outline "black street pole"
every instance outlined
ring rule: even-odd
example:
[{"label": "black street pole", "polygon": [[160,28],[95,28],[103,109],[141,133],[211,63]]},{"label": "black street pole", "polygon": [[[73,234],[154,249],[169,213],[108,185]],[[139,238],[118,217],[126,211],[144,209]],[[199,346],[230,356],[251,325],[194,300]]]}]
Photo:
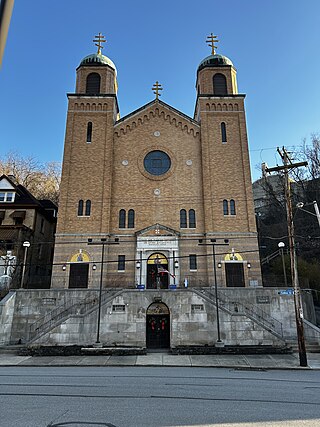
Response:
[{"label": "black street pole", "polygon": [[88,245],[102,245],[101,265],[100,276],[99,294],[98,305],[97,327],[97,335],[96,344],[100,344],[100,330],[101,314],[102,298],[103,276],[104,259],[104,255],[105,245],[119,244],[119,239],[117,238],[113,241],[109,241],[108,242],[106,238],[101,238],[101,242],[93,242],[92,239],[88,239]]},{"label": "black street pole", "polygon": [[216,314],[217,324],[217,336],[218,338],[216,342],[221,345],[222,341],[221,339],[220,328],[219,307],[218,291],[217,280],[216,267],[215,250],[215,246],[227,246],[229,245],[229,241],[228,239],[224,239],[224,243],[216,243],[216,239],[210,239],[211,243],[202,243],[203,241],[201,238],[199,241],[199,245],[212,246],[213,262],[214,281],[215,295]]},{"label": "black street pole", "polygon": [[97,328],[97,335],[96,344],[100,344],[100,328],[101,314],[101,310],[102,290],[103,274],[104,254],[105,242],[102,242],[102,247],[101,266],[100,282],[99,291],[99,300],[98,309]]}]

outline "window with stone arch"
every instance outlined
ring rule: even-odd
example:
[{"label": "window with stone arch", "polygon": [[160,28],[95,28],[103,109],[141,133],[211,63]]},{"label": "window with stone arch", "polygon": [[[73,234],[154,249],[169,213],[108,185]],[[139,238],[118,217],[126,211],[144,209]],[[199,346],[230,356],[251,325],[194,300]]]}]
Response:
[{"label": "window with stone arch", "polygon": [[83,200],[79,200],[78,205],[78,216],[83,216],[83,210],[84,204]]},{"label": "window with stone arch", "polygon": [[189,228],[196,228],[196,216],[195,211],[194,209],[190,209],[189,212]]},{"label": "window with stone arch", "polygon": [[85,209],[85,216],[90,216],[91,212],[91,200],[86,200]]},{"label": "window with stone arch", "polygon": [[134,228],[135,226],[135,211],[132,209],[131,208],[128,212],[128,228]]},{"label": "window with stone arch", "polygon": [[228,94],[227,89],[227,83],[226,78],[223,74],[219,73],[216,73],[213,77],[213,89],[214,95],[226,95]]},{"label": "window with stone arch", "polygon": [[229,215],[229,207],[228,200],[224,199],[226,200],[223,200],[223,215]]},{"label": "window with stone arch", "polygon": [[185,209],[181,209],[180,212],[180,228],[187,228],[187,214]]},{"label": "window with stone arch", "polygon": [[122,208],[119,212],[119,228],[125,228],[126,226],[126,211],[123,209]]},{"label": "window with stone arch", "polygon": [[88,122],[87,127],[87,143],[91,143],[92,141],[92,122]]},{"label": "window with stone arch", "polygon": [[96,73],[91,73],[87,76],[86,83],[86,94],[99,94],[100,92],[100,83],[101,79],[100,74]]},{"label": "window with stone arch", "polygon": [[221,135],[222,143],[226,143],[227,141],[227,137],[226,126],[225,122],[221,122]]}]

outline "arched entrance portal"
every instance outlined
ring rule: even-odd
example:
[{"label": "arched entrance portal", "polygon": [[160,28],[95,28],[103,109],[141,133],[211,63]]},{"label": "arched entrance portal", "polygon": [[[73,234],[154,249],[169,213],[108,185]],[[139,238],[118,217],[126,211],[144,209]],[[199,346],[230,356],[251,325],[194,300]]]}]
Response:
[{"label": "arched entrance portal", "polygon": [[158,303],[153,303],[148,307],[146,317],[146,347],[150,349],[159,349],[170,348],[170,313],[168,308],[165,304],[161,302],[156,302]]},{"label": "arched entrance portal", "polygon": [[169,280],[168,265],[168,260],[163,254],[159,253],[154,253],[148,258],[147,265],[147,289],[168,289]]}]

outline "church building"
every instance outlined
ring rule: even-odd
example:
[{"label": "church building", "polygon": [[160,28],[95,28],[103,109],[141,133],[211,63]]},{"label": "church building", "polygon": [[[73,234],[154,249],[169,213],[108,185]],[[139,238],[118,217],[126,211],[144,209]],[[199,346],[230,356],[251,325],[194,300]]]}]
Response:
[{"label": "church building", "polygon": [[212,33],[207,40],[212,53],[201,61],[196,71],[196,96],[194,117],[189,116],[160,100],[162,86],[157,80],[153,87],[155,99],[121,118],[117,96],[118,85],[116,65],[102,51],[103,36],[99,33],[95,40],[98,51],[82,59],[76,71],[75,93],[69,93],[62,177],[52,281],[52,288],[113,288],[168,289],[202,287],[216,285],[220,287],[256,287],[262,285],[252,193],[244,101],[246,95],[238,93],[236,69],[230,59],[215,52],[217,38]]}]

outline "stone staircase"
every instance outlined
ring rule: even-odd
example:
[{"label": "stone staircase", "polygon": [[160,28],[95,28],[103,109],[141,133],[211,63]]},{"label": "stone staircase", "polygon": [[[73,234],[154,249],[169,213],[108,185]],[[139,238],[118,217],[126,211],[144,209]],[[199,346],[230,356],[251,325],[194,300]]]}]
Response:
[{"label": "stone staircase", "polygon": [[[223,293],[223,291],[218,290],[218,308],[231,315],[243,315],[266,330],[279,339],[285,342],[283,331],[282,323],[258,307],[247,302],[244,303],[233,299]],[[210,303],[216,306],[216,295],[213,289],[207,288],[203,288],[199,290],[194,289],[192,290]]]},{"label": "stone staircase", "polygon": [[[28,342],[29,344],[35,341],[42,336],[49,332],[54,328],[60,325],[72,316],[85,316],[98,309],[99,300],[98,296],[94,297],[78,300],[80,299],[71,299],[56,308],[30,325],[29,330],[29,337]],[[114,298],[123,293],[123,290],[109,290],[102,290],[101,302],[101,306],[113,300]]]}]

